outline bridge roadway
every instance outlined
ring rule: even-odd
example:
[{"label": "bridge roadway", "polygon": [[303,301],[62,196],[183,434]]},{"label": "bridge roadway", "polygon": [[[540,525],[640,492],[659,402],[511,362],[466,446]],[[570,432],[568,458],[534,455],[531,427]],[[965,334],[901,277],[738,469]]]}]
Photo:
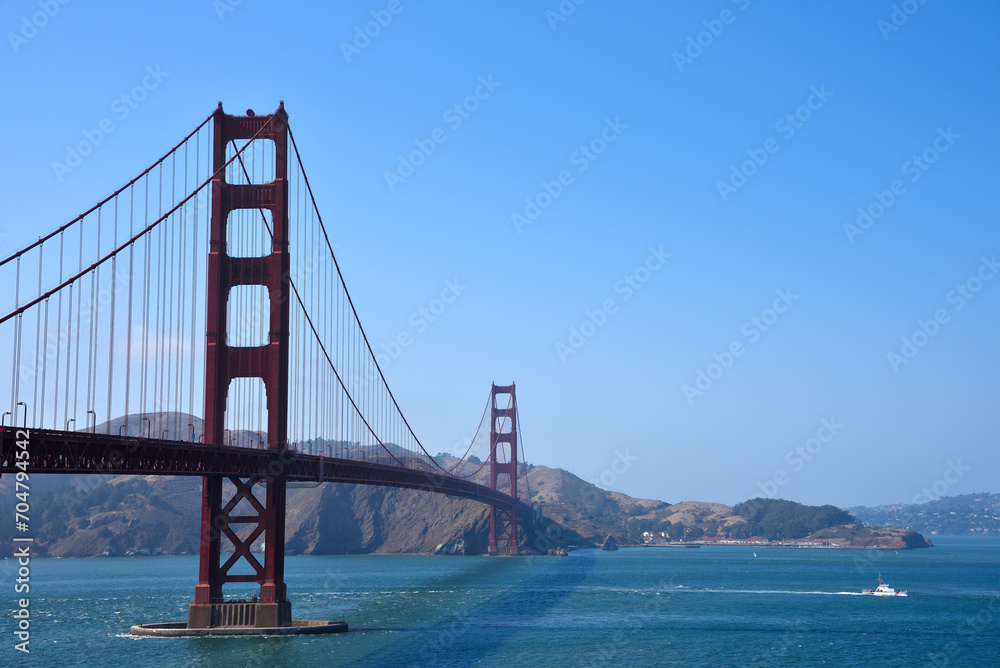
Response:
[{"label": "bridge roadway", "polygon": [[[285,470],[289,481],[316,481],[374,485],[423,490],[508,507],[512,501],[510,495],[468,480],[416,468],[426,462],[412,458],[412,467],[309,455],[290,450],[282,453],[259,449],[71,431],[46,430],[29,428],[26,449],[28,453],[26,472],[30,474],[69,474],[217,476],[247,478],[279,474]],[[17,473],[18,440],[23,438],[25,430],[9,426],[0,428],[2,443],[2,475]],[[524,502],[519,500],[519,514],[531,518],[533,509]]]}]

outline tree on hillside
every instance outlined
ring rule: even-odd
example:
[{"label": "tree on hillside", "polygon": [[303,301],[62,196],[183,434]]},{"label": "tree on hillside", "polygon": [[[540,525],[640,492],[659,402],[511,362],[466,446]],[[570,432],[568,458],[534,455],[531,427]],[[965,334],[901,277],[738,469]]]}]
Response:
[{"label": "tree on hillside", "polygon": [[667,532],[672,523],[668,520],[661,520],[654,525],[653,531],[657,533],[663,532]]},{"label": "tree on hillside", "polygon": [[795,539],[804,537],[819,530],[834,526],[855,523],[855,518],[847,512],[830,505],[818,506],[808,506],[787,500],[756,498],[736,505],[733,509],[734,513],[745,519],[751,534],[760,535],[772,540],[779,539]]},{"label": "tree on hillside", "polygon": [[671,524],[666,530],[667,535],[671,541],[678,540],[684,535],[685,527],[682,522],[676,522]]},{"label": "tree on hillside", "polygon": [[732,539],[745,539],[750,537],[749,525],[745,521],[741,521],[728,525],[723,531],[725,536]]},{"label": "tree on hillside", "polygon": [[685,539],[690,540],[698,540],[704,536],[705,532],[701,525],[694,524],[688,527],[685,532]]}]

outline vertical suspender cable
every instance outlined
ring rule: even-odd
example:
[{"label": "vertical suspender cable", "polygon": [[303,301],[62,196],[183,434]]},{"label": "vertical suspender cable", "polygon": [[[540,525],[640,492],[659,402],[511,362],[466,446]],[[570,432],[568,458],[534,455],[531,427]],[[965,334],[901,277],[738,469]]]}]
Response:
[{"label": "vertical suspender cable", "polygon": [[[162,396],[163,408],[173,419],[173,427],[168,426],[168,434],[173,434],[176,428],[176,413],[171,411],[172,385],[174,373],[172,335],[173,327],[176,253],[174,247],[175,225],[168,220],[166,253],[165,254],[167,276],[164,293],[167,307],[167,315],[163,332],[164,392]],[[169,189],[169,196],[170,208],[174,207],[176,196],[176,154],[172,154],[171,159],[171,169]],[[168,419],[167,424],[171,425]]]},{"label": "vertical suspender cable", "polygon": [[45,397],[47,374],[48,348],[47,342],[49,338],[49,299],[44,300],[44,309],[43,328],[39,336],[42,343],[42,381],[40,394],[41,400],[39,411],[39,419],[37,423],[40,426],[44,426],[45,412]]},{"label": "vertical suspender cable", "polygon": [[[58,295],[57,306],[57,318],[55,343],[56,351],[56,357],[54,371],[55,383],[54,387],[53,408],[53,428],[58,429],[59,385],[59,376],[63,336],[62,325],[62,315],[63,293],[61,290]],[[59,282],[61,283],[63,279],[64,247],[64,234],[60,231],[59,238]]]},{"label": "vertical suspender cable", "polygon": [[[152,235],[149,235],[143,239],[144,259],[143,266],[144,270],[142,302],[143,306],[142,323],[143,336],[142,349],[142,363],[140,367],[140,410],[144,418],[147,411],[149,370],[149,325],[151,253]],[[145,181],[144,196],[144,208],[143,219],[144,223],[148,223],[149,213],[149,180],[148,177]],[[139,419],[139,426],[141,431],[143,420]]]},{"label": "vertical suspender cable", "polygon": [[[37,309],[36,314],[35,339],[36,339],[34,360],[32,360],[33,384],[32,417],[32,422],[33,426],[38,425],[35,418],[38,402],[38,377],[39,355],[39,345],[43,338],[41,330],[41,309]],[[42,276],[43,256],[44,246],[39,246],[38,290],[40,294],[42,290]]]},{"label": "vertical suspender cable", "polygon": [[[156,390],[154,396],[154,406],[158,414],[162,414],[164,407],[164,371],[165,341],[164,337],[166,317],[164,313],[167,287],[165,273],[169,259],[166,254],[167,250],[166,233],[162,225],[158,229],[158,236],[159,244],[157,276],[158,283],[157,290],[156,326],[155,331],[157,343],[156,352],[156,373],[154,379]],[[159,169],[159,183],[158,216],[163,214],[163,168],[161,163]],[[160,437],[161,432],[155,436]]]},{"label": "vertical suspender cable", "polygon": [[[97,339],[99,332],[99,300],[100,266],[97,266],[92,275],[92,282],[91,317],[93,324],[90,336],[91,353],[89,357],[88,376],[87,419],[91,416],[91,411],[96,411],[95,401],[96,397],[96,372],[98,349]],[[98,209],[97,238],[97,257],[101,255],[102,209]],[[96,413],[93,413],[95,422],[96,426]]]},{"label": "vertical suspender cable", "polygon": [[[14,344],[12,350],[14,359],[12,367],[11,388],[11,413],[16,424],[16,418],[15,411],[17,404],[19,386],[20,372],[21,329],[22,319],[20,314],[14,324]],[[21,266],[21,258],[17,257],[15,267],[15,308],[19,307],[20,268]]]},{"label": "vertical suspender cable", "polygon": [[[178,236],[180,262],[179,267],[177,324],[176,331],[175,356],[176,374],[173,406],[175,418],[175,430],[173,434],[174,440],[185,440],[184,435],[187,428],[180,416],[182,408],[182,395],[184,372],[183,345],[184,321],[187,293],[186,287],[187,271],[187,207],[183,207],[176,213],[179,219]],[[182,192],[188,193],[188,148],[186,143],[182,160],[183,166]]]},{"label": "vertical suspender cable", "polygon": [[[125,434],[129,436],[130,386],[132,351],[132,325],[134,290],[134,243],[129,245],[128,294],[126,325],[127,346],[126,351],[124,420],[125,420]],[[134,233],[134,186],[129,188],[129,236],[132,237]]]},{"label": "vertical suspender cable", "polygon": [[[184,372],[184,360],[182,356],[183,328],[183,316],[186,312],[186,263],[187,257],[186,230],[186,208],[182,207],[177,213],[178,221],[178,253],[179,257],[178,286],[178,310],[177,325],[175,335],[175,354],[176,376],[175,384],[173,388],[173,408],[175,416],[175,431],[173,435],[174,440],[184,440],[180,415],[182,407],[182,392]],[[182,191],[186,193],[188,188],[187,147],[185,143],[184,154],[182,159],[183,169]]]},{"label": "vertical suspender cable", "polygon": [[[106,425],[107,433],[111,433],[112,399],[114,372],[115,315],[116,311],[117,273],[116,265],[117,259],[117,254],[111,258],[111,274],[110,318],[109,355],[109,374],[107,394],[107,416]],[[114,198],[114,218],[112,242],[112,248],[117,247],[118,243],[117,235],[118,229],[118,197]]]},{"label": "vertical suspender cable", "polygon": [[70,286],[69,294],[67,300],[67,316],[65,336],[60,335],[60,346],[65,340],[66,352],[66,370],[63,395],[64,395],[64,411],[63,415],[64,419],[68,420],[70,416],[69,406],[70,390],[70,372],[72,360],[71,349],[71,340],[76,337],[72,327],[73,299],[73,288],[76,286]]},{"label": "vertical suspender cable", "polygon": [[[81,278],[76,285],[77,300],[76,304],[75,351],[73,392],[73,398],[72,402],[74,415],[79,411],[78,394],[78,390],[80,382],[79,371],[80,373],[80,345],[83,334],[81,313],[82,309],[82,296],[83,282]],[[83,250],[84,228],[85,221],[81,220],[80,227],[79,252],[78,257],[78,272],[82,271],[83,267]],[[80,425],[76,423],[78,430]]]},{"label": "vertical suspender cable", "polygon": [[[190,366],[189,389],[189,414],[194,415],[195,375],[196,358],[195,353],[196,346],[197,291],[198,281],[198,252],[200,248],[199,237],[199,195],[196,195],[194,201],[193,230],[192,236],[194,240],[192,248],[192,283],[190,337]],[[199,132],[195,139],[195,179],[197,183],[201,183],[200,142],[201,133]]]}]

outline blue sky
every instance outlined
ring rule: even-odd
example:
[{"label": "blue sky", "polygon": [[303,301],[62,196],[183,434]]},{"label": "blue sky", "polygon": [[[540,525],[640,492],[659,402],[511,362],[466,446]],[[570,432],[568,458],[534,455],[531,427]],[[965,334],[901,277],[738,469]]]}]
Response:
[{"label": "blue sky", "polygon": [[[0,250],[5,256],[87,208],[143,169],[223,102],[230,113],[272,111],[283,98],[354,300],[376,349],[408,332],[414,341],[386,365],[385,374],[416,432],[432,451],[453,450],[474,431],[491,382],[516,382],[527,458],[635,496],[732,502],[762,494],[839,505],[909,502],[932,494],[998,490],[1000,357],[996,344],[1000,313],[998,198],[1000,7],[995,3],[894,3],[632,2],[430,3],[405,0],[343,3],[183,0],[165,4],[17,1],[0,11],[6,125]],[[77,168],[57,174],[67,149],[107,119],[114,128]],[[457,281],[460,297],[424,328],[419,316],[447,286]],[[126,115],[119,99],[145,80],[148,92]],[[419,166],[398,171],[415,150]]]}]

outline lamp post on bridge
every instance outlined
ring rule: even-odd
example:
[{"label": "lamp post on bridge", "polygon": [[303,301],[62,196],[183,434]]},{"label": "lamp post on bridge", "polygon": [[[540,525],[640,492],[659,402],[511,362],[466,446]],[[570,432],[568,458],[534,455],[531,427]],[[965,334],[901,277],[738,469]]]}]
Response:
[{"label": "lamp post on bridge", "polygon": [[87,413],[88,417],[87,420],[89,425],[90,419],[89,415],[93,415],[93,424],[92,428],[91,433],[96,433],[96,411],[92,410],[88,410]]}]

